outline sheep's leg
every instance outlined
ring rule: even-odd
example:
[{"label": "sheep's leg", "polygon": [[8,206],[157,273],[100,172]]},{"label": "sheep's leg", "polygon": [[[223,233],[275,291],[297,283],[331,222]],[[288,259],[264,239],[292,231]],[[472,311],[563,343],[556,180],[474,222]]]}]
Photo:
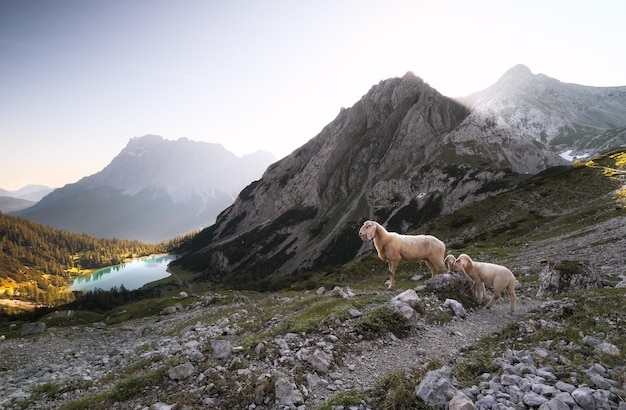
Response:
[{"label": "sheep's leg", "polygon": [[477,297],[478,301],[482,303],[482,301],[486,296],[485,286],[484,282],[478,282],[476,283],[476,287]]},{"label": "sheep's leg", "polygon": [[484,284],[478,282],[474,280],[473,286],[472,288],[474,296],[479,303],[482,302],[481,286]]},{"label": "sheep's leg", "polygon": [[489,301],[485,307],[485,308],[489,308],[498,300],[499,300],[502,290],[494,287],[494,292],[493,296],[490,301]]},{"label": "sheep's leg", "polygon": [[[431,277],[434,277],[437,273],[437,269],[433,263],[430,260],[426,259],[425,261],[429,268],[431,272]],[[445,269],[444,270],[445,272]]]},{"label": "sheep's leg", "polygon": [[388,286],[388,289],[393,289],[395,285],[394,280],[395,272],[399,261],[388,261],[389,264],[390,278]]},{"label": "sheep's leg", "polygon": [[436,270],[435,274],[438,272],[446,272],[447,270],[445,263],[444,264],[443,259],[436,259],[436,261],[434,264]]},{"label": "sheep's leg", "polygon": [[513,286],[511,286],[507,287],[507,292],[510,299],[510,313],[514,313],[516,309],[516,297],[514,289],[514,283]]}]

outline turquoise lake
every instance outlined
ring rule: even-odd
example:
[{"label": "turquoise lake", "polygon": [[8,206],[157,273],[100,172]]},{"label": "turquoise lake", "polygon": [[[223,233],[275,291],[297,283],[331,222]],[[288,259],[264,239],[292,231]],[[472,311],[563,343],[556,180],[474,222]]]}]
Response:
[{"label": "turquoise lake", "polygon": [[148,283],[165,278],[171,275],[167,270],[168,263],[177,257],[170,255],[160,255],[151,257],[137,259],[127,263],[113,266],[97,270],[89,274],[76,277],[70,284],[69,289],[74,291],[87,290],[93,290],[97,288],[104,290],[109,290],[115,287],[120,288],[122,284],[126,290],[132,290],[138,289]]}]

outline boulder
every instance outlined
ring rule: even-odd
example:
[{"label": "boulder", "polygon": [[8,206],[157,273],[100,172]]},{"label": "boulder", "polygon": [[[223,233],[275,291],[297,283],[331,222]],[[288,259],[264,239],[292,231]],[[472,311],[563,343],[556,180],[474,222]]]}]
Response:
[{"label": "boulder", "polygon": [[551,298],[559,294],[585,289],[600,287],[602,286],[602,281],[598,273],[590,268],[588,262],[565,260],[556,263],[548,260],[542,261],[544,266],[539,275],[540,284],[537,297],[546,298]]},{"label": "boulder", "polygon": [[443,407],[453,398],[456,393],[457,389],[453,386],[450,378],[452,369],[448,366],[445,366],[437,370],[429,371],[421,383],[416,388],[414,394],[427,404],[433,407]]},{"label": "boulder", "polygon": [[220,359],[229,359],[232,354],[232,347],[229,341],[223,340],[211,340],[211,346],[213,350],[213,357]]},{"label": "boulder", "polygon": [[283,375],[277,375],[274,386],[275,390],[276,404],[283,406],[295,406],[300,405],[304,403],[304,399],[302,394],[297,388],[293,382]]},{"label": "boulder", "polygon": [[173,380],[182,380],[187,378],[194,374],[196,370],[194,366],[190,362],[186,362],[170,369],[168,373],[169,378]]},{"label": "boulder", "polygon": [[444,308],[448,308],[451,309],[456,317],[463,318],[465,317],[467,313],[465,309],[461,303],[453,299],[446,299],[443,305]]},{"label": "boulder", "polygon": [[33,323],[24,323],[22,326],[21,330],[21,334],[22,336],[29,335],[38,334],[42,333],[46,331],[46,324],[42,322],[37,322]]},{"label": "boulder", "polygon": [[447,407],[448,410],[474,410],[477,408],[472,401],[461,391],[457,390],[451,400],[448,402]]},{"label": "boulder", "polygon": [[474,292],[473,290],[474,282],[471,278],[456,272],[445,273],[436,275],[425,282],[426,286],[434,293],[439,294],[452,292],[467,296],[469,298],[474,298]]}]

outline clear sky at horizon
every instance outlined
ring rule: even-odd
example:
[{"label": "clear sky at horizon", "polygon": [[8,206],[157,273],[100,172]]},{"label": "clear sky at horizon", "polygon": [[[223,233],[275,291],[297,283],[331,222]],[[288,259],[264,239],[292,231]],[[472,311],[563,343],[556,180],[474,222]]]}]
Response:
[{"label": "clear sky at horizon", "polygon": [[626,37],[626,3],[620,1],[534,0],[521,2],[504,0],[381,1],[359,0],[281,1],[147,0],[0,0],[0,188],[14,191],[30,183],[59,187],[102,170],[126,145],[131,138],[153,133],[174,141],[179,138],[218,143],[239,156],[262,149],[282,158],[314,137],[345,107],[353,106],[377,82],[412,71],[443,94],[454,98],[487,88],[515,64],[526,64],[534,74],[541,73],[562,81],[593,86],[626,86],[626,54],[623,42]]}]

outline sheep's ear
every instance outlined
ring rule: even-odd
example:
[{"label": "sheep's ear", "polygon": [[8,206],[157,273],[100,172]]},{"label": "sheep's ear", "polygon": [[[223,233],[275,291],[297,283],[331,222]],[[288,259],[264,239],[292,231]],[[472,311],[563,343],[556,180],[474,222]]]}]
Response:
[{"label": "sheep's ear", "polygon": [[366,236],[368,240],[371,240],[373,238],[374,238],[376,230],[376,225],[370,222],[366,228]]}]

